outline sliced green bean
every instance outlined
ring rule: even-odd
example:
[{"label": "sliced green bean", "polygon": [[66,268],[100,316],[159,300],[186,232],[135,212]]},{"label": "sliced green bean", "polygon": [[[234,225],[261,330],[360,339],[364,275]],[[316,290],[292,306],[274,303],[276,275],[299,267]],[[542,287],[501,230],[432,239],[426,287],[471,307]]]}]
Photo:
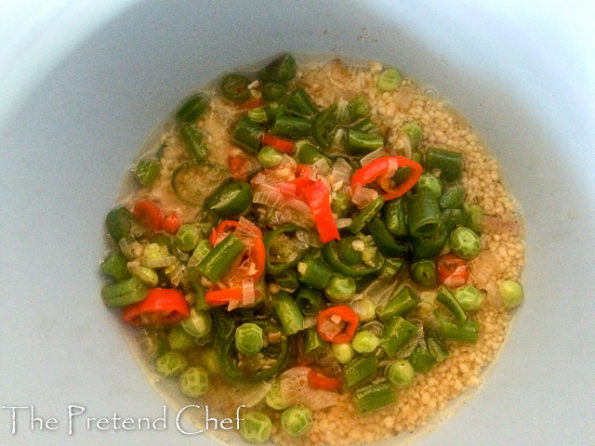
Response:
[{"label": "sliced green bean", "polygon": [[461,305],[455,297],[446,287],[442,286],[438,291],[437,295],[436,300],[444,305],[453,315],[459,324],[462,324],[467,319],[467,315],[465,311]]},{"label": "sliced green bean", "polygon": [[287,103],[287,110],[292,114],[306,118],[310,119],[314,117],[317,113],[317,109],[310,97],[303,88],[298,88],[291,93],[288,98]]},{"label": "sliced green bean", "polygon": [[221,279],[234,262],[237,257],[244,251],[245,246],[233,233],[228,235],[225,239],[215,246],[205,257],[197,267],[198,271],[212,281],[217,281]]},{"label": "sliced green bean", "polygon": [[142,281],[135,277],[112,284],[105,285],[101,291],[102,297],[106,305],[110,307],[123,307],[143,300],[146,296],[146,287]]},{"label": "sliced green bean", "polygon": [[283,83],[290,81],[294,78],[297,72],[297,65],[293,56],[286,53],[281,55],[265,66],[259,73],[259,78],[264,82],[273,81]]},{"label": "sliced green bean", "polygon": [[420,177],[416,185],[416,190],[419,192],[429,192],[433,194],[437,197],[441,197],[443,190],[443,186],[441,180],[435,176],[430,174],[424,173]]},{"label": "sliced green bean", "polygon": [[480,205],[474,204],[465,204],[463,207],[464,219],[464,223],[463,225],[468,227],[478,234],[482,234],[482,228],[483,210]]},{"label": "sliced green bean", "polygon": [[180,108],[176,114],[177,119],[183,122],[193,122],[197,120],[207,109],[209,104],[209,99],[205,96],[201,92],[190,97]]},{"label": "sliced green bean", "polygon": [[120,207],[110,211],[106,217],[105,223],[109,234],[115,242],[119,242],[121,238],[127,236],[130,232],[132,223],[135,219],[133,214],[125,207]]},{"label": "sliced green bean", "polygon": [[306,164],[311,165],[322,159],[324,159],[330,167],[332,163],[330,159],[325,156],[313,145],[306,140],[302,140],[295,143],[296,154],[296,158],[300,164]]},{"label": "sliced green bean", "polygon": [[440,198],[439,203],[441,208],[446,209],[456,209],[461,207],[464,201],[466,193],[464,187],[460,185],[455,185],[446,189]]},{"label": "sliced green bean", "polygon": [[456,299],[460,304],[464,310],[469,311],[474,311],[480,308],[483,301],[486,295],[485,291],[481,291],[472,285],[467,284],[454,290],[454,295]]},{"label": "sliced green bean", "polygon": [[433,337],[428,337],[426,340],[428,350],[436,360],[438,362],[445,360],[449,356],[449,352],[445,345],[438,340],[437,338]]},{"label": "sliced green bean", "polygon": [[408,358],[409,361],[416,372],[421,373],[425,373],[429,372],[436,363],[436,359],[426,347],[425,345],[418,345],[414,350]]},{"label": "sliced green bean", "polygon": [[393,292],[389,298],[387,303],[378,311],[378,316],[381,321],[387,322],[396,316],[404,316],[419,304],[419,298],[409,286],[406,286],[401,289],[398,289]]},{"label": "sliced green bean", "polygon": [[282,83],[276,82],[270,81],[272,82],[267,82],[263,84],[262,91],[262,96],[265,101],[277,101],[284,97],[287,91],[287,87]]},{"label": "sliced green bean", "polygon": [[234,181],[225,185],[218,191],[207,201],[206,206],[220,216],[225,218],[236,217],[244,214],[249,211],[252,205],[252,198],[253,198],[251,186],[247,182],[241,181]]},{"label": "sliced green bean", "polygon": [[362,355],[364,356],[359,356],[345,365],[343,369],[343,374],[344,382],[347,387],[352,387],[365,381],[375,375],[378,370],[378,361],[375,355]]},{"label": "sliced green bean", "polygon": [[404,237],[408,235],[408,228],[406,218],[407,213],[404,199],[398,198],[390,201],[385,205],[384,212],[384,222],[389,232],[395,236],[400,237]]},{"label": "sliced green bean", "polygon": [[297,139],[309,137],[311,130],[311,123],[307,119],[294,116],[282,115],[277,117],[271,129],[271,133],[275,135],[292,139]]},{"label": "sliced green bean", "polygon": [[184,124],[179,131],[184,142],[189,154],[197,161],[203,161],[209,157],[209,150],[204,142],[204,137],[202,133],[198,128],[191,124]]},{"label": "sliced green bean", "polygon": [[321,308],[323,303],[323,298],[321,292],[308,287],[301,286],[298,291],[296,297],[296,303],[297,305],[305,316],[313,316],[317,315]]},{"label": "sliced green bean", "polygon": [[362,230],[370,221],[376,217],[382,208],[384,204],[384,199],[380,196],[367,205],[352,221],[348,228],[353,234],[356,234],[362,231]]},{"label": "sliced green bean", "polygon": [[264,107],[254,107],[256,108],[249,109],[247,113],[247,117],[252,121],[259,124],[263,124],[268,122],[269,118],[266,112]]},{"label": "sliced green bean", "polygon": [[306,257],[303,261],[299,262],[297,267],[299,275],[299,281],[315,289],[321,290],[325,288],[331,278],[332,272],[330,268],[320,259],[312,257]]},{"label": "sliced green bean", "polygon": [[382,341],[380,345],[381,347],[389,358],[394,357],[403,346],[415,335],[417,328],[414,324],[399,316],[394,316],[385,326],[382,335]]},{"label": "sliced green bean", "polygon": [[113,253],[101,263],[100,268],[103,273],[111,277],[117,281],[122,281],[131,277],[127,267],[127,260],[121,253],[117,252]]},{"label": "sliced green bean", "polygon": [[399,240],[395,240],[384,224],[382,220],[376,217],[368,224],[368,229],[381,253],[387,256],[405,256],[408,254],[409,250],[408,244],[404,241]]},{"label": "sliced green bean", "polygon": [[383,146],[384,142],[382,137],[379,135],[371,133],[367,133],[356,129],[351,128],[346,130],[345,135],[345,147],[348,153],[355,154],[363,154],[371,152]]},{"label": "sliced green bean", "polygon": [[274,306],[274,311],[281,324],[286,335],[292,335],[304,329],[303,323],[304,323],[302,314],[294,299],[288,293],[281,291],[274,296],[275,301]]},{"label": "sliced green bean", "polygon": [[422,138],[423,134],[422,130],[418,122],[414,121],[402,125],[399,131],[405,133],[409,138],[411,150],[415,150],[417,149]]},{"label": "sliced green bean", "polygon": [[234,141],[243,148],[248,150],[249,152],[256,153],[260,148],[262,137],[264,135],[265,129],[259,124],[252,121],[246,117],[242,117],[237,123],[232,133],[232,137]]},{"label": "sliced green bean", "polygon": [[315,117],[312,123],[312,135],[315,141],[323,148],[328,148],[331,144],[334,138],[337,122],[336,113],[337,107],[336,104],[318,113]]},{"label": "sliced green bean", "polygon": [[426,157],[426,168],[430,171],[434,169],[439,169],[441,173],[441,178],[447,181],[456,181],[461,179],[463,168],[463,157],[461,153],[437,148],[431,148],[427,150]]},{"label": "sliced green bean", "polygon": [[304,352],[307,354],[313,354],[319,352],[324,349],[325,343],[319,335],[315,328],[310,328],[305,331],[304,348]]},{"label": "sliced green bean", "polygon": [[408,225],[409,233],[415,237],[427,237],[432,235],[439,230],[441,222],[439,205],[437,196],[430,192],[424,191],[411,196],[408,203]]},{"label": "sliced green bean", "polygon": [[359,413],[365,413],[381,409],[395,403],[397,399],[395,391],[388,381],[382,381],[382,382],[371,384],[361,388],[355,391],[356,406]]},{"label": "sliced green bean", "polygon": [[145,187],[149,187],[153,185],[159,173],[160,169],[160,163],[158,159],[154,158],[142,158],[138,163],[135,170],[135,177],[139,183]]}]

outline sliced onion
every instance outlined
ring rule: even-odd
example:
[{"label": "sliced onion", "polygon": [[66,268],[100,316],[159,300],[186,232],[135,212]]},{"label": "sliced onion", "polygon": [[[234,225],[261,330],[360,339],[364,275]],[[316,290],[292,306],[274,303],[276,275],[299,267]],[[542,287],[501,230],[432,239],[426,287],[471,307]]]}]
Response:
[{"label": "sliced onion", "polygon": [[352,222],[353,221],[352,218],[336,218],[335,221],[337,228],[340,229],[348,227]]},{"label": "sliced onion", "polygon": [[361,158],[360,162],[362,166],[368,164],[372,161],[387,155],[387,152],[384,147],[379,148],[373,151]]},{"label": "sliced onion", "polygon": [[313,389],[308,382],[308,375],[310,368],[301,366],[297,366],[289,369],[282,374],[280,378],[280,389],[282,400],[289,402],[290,405],[301,404],[313,410],[319,410],[336,405],[339,399],[338,393],[320,389]]},{"label": "sliced onion", "polygon": [[360,208],[363,208],[376,199],[380,195],[377,191],[373,189],[365,187],[358,187],[353,193],[351,200],[354,204]]},{"label": "sliced onion", "polygon": [[333,182],[336,181],[342,180],[346,183],[348,183],[350,179],[353,170],[350,164],[343,158],[339,158],[332,164],[332,172]]},{"label": "sliced onion", "polygon": [[256,299],[256,295],[253,280],[249,279],[245,279],[242,283],[242,306],[249,306],[254,304]]},{"label": "sliced onion", "polygon": [[304,202],[300,200],[294,198],[289,200],[288,200],[285,205],[289,208],[297,212],[301,213],[305,216],[311,216],[311,212],[309,206]]},{"label": "sliced onion", "polygon": [[323,176],[324,176],[328,175],[331,171],[328,162],[325,158],[321,158],[314,163],[312,165],[313,170],[319,174]]}]

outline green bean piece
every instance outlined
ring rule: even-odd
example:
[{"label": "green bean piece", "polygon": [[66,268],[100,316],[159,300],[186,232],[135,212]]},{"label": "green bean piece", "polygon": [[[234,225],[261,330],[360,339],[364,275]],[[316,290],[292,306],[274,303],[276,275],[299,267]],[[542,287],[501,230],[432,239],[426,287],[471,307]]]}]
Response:
[{"label": "green bean piece", "polygon": [[159,277],[155,270],[141,265],[138,261],[134,261],[127,264],[128,269],[133,276],[139,279],[144,282],[147,286],[152,287],[156,287],[159,282]]},{"label": "green bean piece", "polygon": [[127,260],[121,253],[117,252],[113,253],[101,263],[100,270],[105,274],[111,277],[117,281],[121,281],[130,278],[130,274],[127,268]]},{"label": "green bean piece", "polygon": [[217,281],[222,278],[234,262],[237,257],[244,251],[245,246],[233,233],[228,235],[225,239],[215,246],[204,258],[197,267],[198,271],[212,281]]},{"label": "green bean piece", "polygon": [[423,134],[422,130],[418,122],[414,121],[402,125],[399,131],[405,133],[409,138],[411,150],[415,150],[417,149],[422,138]]},{"label": "green bean piece", "polygon": [[257,158],[262,167],[267,169],[275,167],[279,165],[283,159],[283,154],[278,151],[270,146],[265,146],[257,153]]},{"label": "green bean piece", "polygon": [[356,301],[352,302],[350,306],[354,312],[358,315],[360,322],[366,322],[374,320],[376,316],[376,305],[369,299],[365,297]]},{"label": "green bean piece", "polygon": [[378,77],[377,82],[377,86],[380,91],[390,91],[398,88],[402,81],[402,78],[400,73],[397,69],[393,68],[389,68],[382,71]]},{"label": "green bean piece", "polygon": [[179,109],[176,114],[176,116],[179,121],[186,122],[190,123],[195,121],[207,110],[209,103],[209,99],[205,96],[201,92],[190,97]]},{"label": "green bean piece", "polygon": [[413,236],[409,238],[409,243],[411,250],[411,256],[412,260],[433,259],[440,255],[444,247],[448,240],[449,234],[446,229],[447,228],[440,227],[436,233],[427,237],[418,238]]},{"label": "green bean piece", "polygon": [[464,187],[460,185],[453,185],[445,190],[441,196],[439,200],[440,207],[443,209],[456,209],[461,207],[464,201],[466,193]]},{"label": "green bean piece", "polygon": [[287,103],[287,109],[291,114],[309,119],[313,118],[318,111],[307,92],[302,88],[298,88],[291,93],[288,98]]},{"label": "green bean piece", "polygon": [[264,346],[263,331],[261,327],[254,323],[247,322],[249,323],[244,323],[237,327],[235,333],[235,346],[240,353],[247,355],[253,355],[259,352]]},{"label": "green bean piece", "polygon": [[304,323],[302,314],[294,299],[288,293],[281,291],[274,296],[275,301],[274,308],[275,313],[280,322],[285,334],[290,335],[294,334],[304,329],[303,323]]},{"label": "green bean piece", "polygon": [[446,359],[449,355],[449,351],[437,338],[433,337],[428,337],[426,340],[428,350],[431,354],[436,360],[437,362],[441,362]]},{"label": "green bean piece", "polygon": [[362,330],[357,332],[351,342],[353,349],[358,353],[370,353],[374,352],[380,343],[380,338],[368,330]]},{"label": "green bean piece", "polygon": [[186,333],[195,338],[203,338],[211,332],[212,326],[212,321],[210,313],[207,311],[196,309],[196,304],[195,307],[190,310],[190,316],[179,323]]},{"label": "green bean piece", "polygon": [[415,283],[427,287],[431,287],[435,285],[437,280],[436,272],[436,268],[435,264],[433,260],[421,260],[416,262],[411,265],[411,277]]},{"label": "green bean piece", "polygon": [[481,249],[481,244],[479,236],[469,228],[463,227],[458,227],[451,232],[449,239],[451,249],[456,255],[466,260],[470,260],[478,255]]},{"label": "green bean piece", "polygon": [[243,148],[250,152],[255,153],[260,149],[262,137],[266,130],[259,124],[252,121],[246,117],[242,117],[237,123],[233,131],[232,136],[233,141],[235,142]]},{"label": "green bean piece", "polygon": [[135,219],[134,215],[125,207],[120,207],[110,211],[107,215],[105,223],[109,234],[115,242],[119,242],[121,238],[127,236],[130,232],[132,223]]},{"label": "green bean piece", "polygon": [[381,409],[396,402],[396,392],[388,381],[382,381],[382,382],[371,384],[361,388],[355,391],[356,406],[359,413],[365,413]]},{"label": "green bean piece", "polygon": [[347,216],[346,215],[351,208],[351,196],[347,192],[341,191],[337,191],[339,192],[334,193],[331,205],[332,212],[336,214],[341,217]]},{"label": "green bean piece", "polygon": [[471,318],[469,318],[461,325],[460,325],[437,312],[436,313],[436,325],[435,329],[436,333],[441,339],[459,341],[469,343],[474,343],[477,341],[479,333],[479,324]]},{"label": "green bean piece", "polygon": [[194,366],[186,369],[180,376],[179,381],[180,389],[183,394],[192,398],[197,398],[202,396],[207,392],[209,384],[209,379],[207,370],[205,368],[198,366]]},{"label": "green bean piece", "polygon": [[353,234],[356,234],[362,231],[362,230],[370,221],[376,217],[382,208],[385,202],[383,197],[379,196],[365,207],[352,221],[348,228]]},{"label": "green bean piece", "polygon": [[408,359],[411,364],[413,368],[416,372],[425,374],[430,371],[436,362],[436,358],[432,355],[424,345],[418,345],[410,355]]},{"label": "green bean piece", "polygon": [[179,376],[187,367],[187,360],[183,353],[179,351],[172,350],[165,353],[158,357],[155,364],[156,370],[158,374],[164,377]]},{"label": "green bean piece", "polygon": [[317,332],[316,328],[310,328],[305,331],[304,346],[304,353],[308,354],[312,354],[317,353],[323,350],[325,346],[325,342],[322,339]]},{"label": "green bean piece", "polygon": [[315,141],[323,148],[328,148],[331,144],[334,138],[337,124],[337,119],[336,114],[337,108],[336,103],[328,108],[318,113],[315,117],[312,123],[312,135]]},{"label": "green bean piece", "polygon": [[269,417],[265,414],[261,412],[250,412],[252,413],[245,414],[241,420],[239,432],[243,439],[249,443],[256,444],[261,444],[267,442],[272,432],[272,423]]},{"label": "green bean piece", "polygon": [[386,376],[390,382],[398,387],[402,388],[407,387],[411,385],[414,379],[415,375],[415,371],[413,367],[410,362],[406,359],[397,359],[389,365],[386,369]]},{"label": "green bean piece", "polygon": [[447,181],[457,181],[461,179],[463,167],[463,157],[461,153],[437,148],[429,148],[426,153],[426,167],[428,171],[435,169],[439,169],[441,173],[441,178]]},{"label": "green bean piece", "polygon": [[300,437],[309,430],[313,422],[313,418],[312,411],[308,408],[302,405],[295,405],[282,412],[281,419],[281,425],[285,432],[294,437]]},{"label": "green bean piece", "polygon": [[267,393],[265,399],[265,403],[271,408],[277,410],[283,410],[289,407],[290,403],[283,396],[281,392],[280,383],[277,379],[272,384],[271,388]]},{"label": "green bean piece", "polygon": [[277,116],[270,132],[275,135],[292,139],[297,139],[309,137],[311,130],[311,123],[307,119],[299,117],[286,115]]},{"label": "green bean piece", "polygon": [[313,145],[306,140],[300,140],[295,143],[296,157],[297,161],[301,164],[306,164],[311,165],[322,159],[324,159],[330,167],[332,163],[330,159],[325,156],[319,151],[317,147]]},{"label": "green bean piece", "polygon": [[436,233],[440,228],[441,222],[439,205],[437,196],[430,192],[424,191],[411,196],[408,203],[408,225],[409,233],[415,237],[427,237]]},{"label": "green bean piece", "polygon": [[390,201],[385,205],[384,212],[384,220],[387,230],[393,235],[397,237],[404,237],[408,235],[408,228],[406,218],[407,213],[404,199],[398,198]]},{"label": "green bean piece", "polygon": [[203,239],[198,242],[192,253],[191,258],[192,262],[196,265],[200,264],[209,253],[212,249],[209,240]]},{"label": "green bean piece", "polygon": [[368,224],[368,229],[381,253],[387,256],[405,256],[408,254],[409,250],[408,244],[404,241],[399,240],[395,240],[380,218],[376,217]]},{"label": "green bean piece", "polygon": [[453,315],[459,324],[461,324],[467,319],[467,315],[465,311],[461,305],[455,297],[446,287],[442,286],[438,291],[437,295],[436,300],[444,305]]},{"label": "green bean piece", "polygon": [[502,298],[502,302],[507,309],[512,309],[518,306],[523,302],[524,298],[524,292],[521,284],[515,281],[511,280],[505,280],[500,282],[498,286]]},{"label": "green bean piece", "polygon": [[145,187],[149,187],[153,185],[159,173],[160,167],[160,163],[158,159],[154,158],[144,158],[139,161],[135,169],[135,177],[140,184]]},{"label": "green bean piece", "polygon": [[366,380],[374,376],[378,370],[378,360],[376,356],[372,354],[370,355],[365,355],[359,356],[343,366],[343,379],[346,386],[351,387],[362,383]]},{"label": "green bean piece", "polygon": [[379,135],[371,133],[367,133],[356,129],[351,128],[346,130],[344,142],[346,151],[351,154],[357,155],[369,153],[383,146],[384,142],[382,137]]},{"label": "green bean piece", "polygon": [[416,185],[416,192],[428,192],[433,194],[437,197],[441,197],[443,190],[443,186],[441,180],[435,176],[427,173],[423,173],[420,177]]},{"label": "green bean piece", "polygon": [[273,281],[278,285],[284,290],[291,292],[295,291],[299,286],[298,273],[293,269],[288,269],[281,272],[274,276]]},{"label": "green bean piece", "polygon": [[287,92],[287,88],[283,83],[276,82],[270,81],[272,82],[267,82],[263,84],[262,91],[262,96],[264,100],[270,102],[279,100],[283,98]]},{"label": "green bean piece", "polygon": [[321,292],[305,286],[301,286],[298,291],[296,297],[296,303],[302,313],[306,316],[313,316],[317,315],[321,308],[323,304],[323,298]]},{"label": "green bean piece", "polygon": [[332,273],[331,269],[321,260],[313,257],[307,256],[303,261],[299,262],[297,268],[299,275],[299,281],[315,289],[320,290],[324,289],[330,280]]},{"label": "green bean piece", "polygon": [[482,234],[482,228],[483,210],[480,205],[474,204],[463,204],[464,222],[464,226],[468,227],[478,234]]},{"label": "green bean piece", "polygon": [[403,258],[386,258],[385,262],[381,272],[378,278],[382,280],[392,280],[396,279],[405,266],[406,262]]},{"label": "green bean piece", "polygon": [[280,103],[276,102],[270,102],[264,107],[268,117],[268,120],[274,122],[277,117],[282,115],[287,114],[286,104],[283,102]]},{"label": "green bean piece", "polygon": [[419,298],[409,286],[404,286],[403,288],[397,289],[392,293],[387,302],[378,312],[378,317],[381,321],[386,322],[390,321],[396,316],[404,316],[419,304]]},{"label": "green bean piece", "polygon": [[143,300],[146,296],[146,286],[141,280],[133,276],[132,278],[112,284],[105,285],[101,291],[102,297],[106,305],[110,307],[123,307]]},{"label": "green bean piece", "polygon": [[370,116],[371,110],[370,106],[366,99],[362,96],[357,96],[348,102],[344,109],[338,112],[339,117],[339,121],[342,125],[352,123]]},{"label": "green bean piece", "polygon": [[351,345],[348,341],[347,343],[333,343],[331,346],[331,351],[335,359],[341,364],[347,364],[353,360],[355,353]]},{"label": "green bean piece", "polygon": [[414,324],[399,316],[394,316],[385,326],[382,335],[381,347],[389,358],[394,357],[403,346],[415,335],[417,328]]},{"label": "green bean piece", "polygon": [[191,251],[195,249],[200,239],[201,234],[195,225],[185,224],[178,229],[174,241],[177,247],[181,250],[186,252]]},{"label": "green bean piece", "polygon": [[251,186],[247,182],[241,181],[234,181],[225,185],[210,198],[207,202],[207,207],[219,215],[224,218],[236,217],[244,214],[249,211],[252,205],[252,198],[253,198]]},{"label": "green bean piece", "polygon": [[240,103],[247,101],[252,97],[248,87],[250,81],[246,76],[236,73],[231,73],[224,76],[221,80],[220,87],[221,92],[225,98],[233,102]]},{"label": "green bean piece", "polygon": [[331,277],[328,283],[324,289],[324,293],[329,300],[334,303],[342,303],[350,301],[353,297],[355,295],[357,286],[355,280],[350,277],[346,277],[334,274]]},{"label": "green bean piece", "polygon": [[203,161],[209,157],[209,150],[204,142],[204,137],[202,133],[198,128],[191,124],[185,124],[180,128],[180,133],[189,154],[197,161]]},{"label": "green bean piece", "polygon": [[268,122],[269,118],[266,112],[264,107],[254,107],[256,108],[249,109],[247,113],[247,117],[252,121],[259,124],[263,124]]},{"label": "green bean piece", "polygon": [[486,291],[481,291],[472,285],[468,284],[454,290],[454,295],[456,299],[464,310],[469,311],[474,311],[480,308],[483,301],[486,295]]},{"label": "green bean piece", "polygon": [[195,346],[194,342],[194,338],[190,335],[180,326],[173,326],[168,332],[168,342],[170,349],[174,350],[185,351],[190,349]]},{"label": "green bean piece", "polygon": [[259,77],[263,82],[276,81],[274,82],[286,83],[294,78],[297,72],[297,65],[293,56],[286,53],[281,55],[265,66],[259,73]]},{"label": "green bean piece", "polygon": [[441,214],[441,218],[445,232],[449,234],[452,230],[458,226],[463,226],[467,223],[464,211],[460,209],[444,209]]}]

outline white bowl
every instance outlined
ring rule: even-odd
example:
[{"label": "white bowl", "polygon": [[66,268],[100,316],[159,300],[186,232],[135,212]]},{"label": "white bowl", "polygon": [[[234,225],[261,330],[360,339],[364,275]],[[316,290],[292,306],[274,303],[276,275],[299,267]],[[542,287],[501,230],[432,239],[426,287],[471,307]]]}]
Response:
[{"label": "white bowl", "polygon": [[[441,5],[429,2],[254,1],[103,2],[28,1],[2,6],[0,57],[0,280],[2,297],[0,332],[0,444],[209,444],[208,436],[184,436],[175,428],[175,413],[170,409],[166,431],[85,428],[87,417],[159,417],[164,401],[148,384],[126,345],[119,319],[105,309],[99,296],[102,280],[96,268],[103,253],[103,219],[115,198],[125,170],[152,129],[191,90],[222,71],[285,51],[327,53],[390,62],[420,81],[432,85],[469,119],[500,161],[506,179],[525,211],[527,231],[526,301],[517,313],[508,341],[485,383],[453,417],[417,441],[423,445],[593,444],[593,270],[594,196],[593,65],[589,57],[594,41],[588,22],[594,11],[583,2],[529,2],[521,6],[493,1],[481,6],[467,1]],[[29,410],[17,410],[17,433],[12,435],[10,406],[34,406],[36,417],[57,419],[56,431],[31,426]],[[74,419],[74,434],[68,435],[68,405],[85,406],[86,413]]]}]

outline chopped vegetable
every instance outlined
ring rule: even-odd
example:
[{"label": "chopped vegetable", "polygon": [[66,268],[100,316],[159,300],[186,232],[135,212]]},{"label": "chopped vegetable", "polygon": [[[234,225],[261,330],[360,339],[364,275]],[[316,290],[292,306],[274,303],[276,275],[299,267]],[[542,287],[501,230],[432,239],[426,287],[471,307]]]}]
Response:
[{"label": "chopped vegetable", "polygon": [[324,341],[335,343],[343,343],[351,341],[355,333],[359,319],[356,313],[347,306],[341,305],[328,308],[318,314],[318,333]]}]

